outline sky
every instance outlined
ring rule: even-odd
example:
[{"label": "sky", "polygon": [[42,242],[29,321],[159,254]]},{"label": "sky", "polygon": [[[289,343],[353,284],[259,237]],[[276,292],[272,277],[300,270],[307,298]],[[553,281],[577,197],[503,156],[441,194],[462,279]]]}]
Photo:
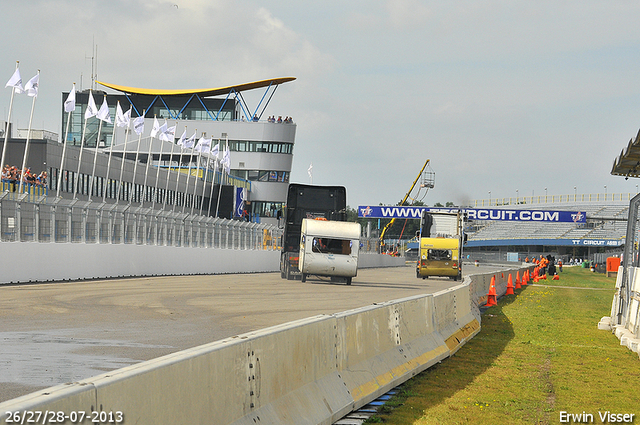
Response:
[{"label": "sky", "polygon": [[[10,79],[18,60],[24,83],[40,69],[40,89],[34,111],[33,128],[61,133],[62,92],[91,86],[92,56],[97,58],[94,72],[100,81],[129,86],[159,89],[194,89],[232,85],[276,77],[296,77],[295,81],[279,86],[264,115],[292,116],[297,126],[291,182],[311,183],[307,170],[312,163],[312,184],[346,186],[349,206],[395,205],[405,196],[427,159],[435,175],[435,188],[410,195],[428,205],[450,202],[463,206],[472,200],[545,195],[636,193],[639,180],[610,175],[614,159],[640,129],[640,3],[631,1],[470,1],[368,0],[308,2],[289,0],[259,1],[179,0],[26,0],[5,2],[0,19],[0,78]],[[16,97],[11,119],[18,128],[27,128],[32,98]],[[12,90],[5,88],[0,98],[0,111],[6,120]],[[244,93],[250,104],[256,105],[263,93],[259,90]]]}]

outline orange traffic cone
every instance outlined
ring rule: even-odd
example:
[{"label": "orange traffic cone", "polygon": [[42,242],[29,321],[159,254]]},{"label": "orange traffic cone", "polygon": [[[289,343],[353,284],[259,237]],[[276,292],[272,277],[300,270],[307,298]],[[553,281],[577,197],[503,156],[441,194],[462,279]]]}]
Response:
[{"label": "orange traffic cone", "polygon": [[[516,276],[516,284],[515,288],[518,289],[521,287],[520,274],[518,269]],[[524,278],[524,274],[523,272],[523,276]]]},{"label": "orange traffic cone", "polygon": [[553,280],[559,280],[559,275],[557,274],[555,274],[552,279]]},{"label": "orange traffic cone", "polygon": [[524,274],[523,272],[522,287],[527,286],[527,284],[529,277],[529,270],[525,270]]},{"label": "orange traffic cone", "polygon": [[491,279],[489,292],[488,293],[488,297],[486,305],[488,307],[497,305],[496,298],[497,296],[495,288],[495,274]]},{"label": "orange traffic cone", "polygon": [[514,289],[512,275],[510,272],[508,276],[508,281],[506,295],[514,295]]}]

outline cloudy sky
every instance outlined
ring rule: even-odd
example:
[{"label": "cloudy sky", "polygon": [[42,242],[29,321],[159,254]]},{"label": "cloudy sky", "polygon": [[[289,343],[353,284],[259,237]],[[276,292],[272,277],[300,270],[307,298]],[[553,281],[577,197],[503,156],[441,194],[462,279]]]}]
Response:
[{"label": "cloudy sky", "polygon": [[[436,1],[398,0],[301,2],[292,0],[258,1],[181,0],[24,0],[4,3],[0,17],[0,73],[8,81],[18,60],[25,83],[40,68],[40,90],[34,114],[34,127],[60,132],[62,92],[70,90],[73,83],[90,87],[93,44],[97,45],[97,78],[105,82],[147,88],[188,89],[225,86],[274,77],[292,76],[298,79],[279,87],[265,115],[291,115],[298,125],[291,182],[309,183],[308,168],[313,162],[313,184],[346,185],[349,206],[395,204],[403,198],[427,158],[436,174],[436,184],[423,201],[429,204],[451,201],[459,204],[474,199],[543,195],[586,193],[635,193],[638,181],[609,175],[613,161],[640,127],[640,3],[629,1]],[[15,101],[12,120],[22,129],[28,125],[31,98],[22,96]],[[5,88],[0,104],[6,120],[11,90]],[[263,92],[247,93],[256,103]]]}]

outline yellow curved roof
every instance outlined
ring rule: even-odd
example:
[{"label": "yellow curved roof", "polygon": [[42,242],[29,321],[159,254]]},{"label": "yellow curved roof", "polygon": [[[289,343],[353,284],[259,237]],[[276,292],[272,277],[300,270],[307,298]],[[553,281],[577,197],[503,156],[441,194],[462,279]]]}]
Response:
[{"label": "yellow curved roof", "polygon": [[162,90],[138,88],[112,84],[96,81],[103,86],[126,93],[133,94],[165,96],[189,95],[198,94],[205,97],[209,96],[226,95],[232,90],[238,92],[260,88],[275,84],[280,84],[295,80],[295,77],[282,77],[252,82],[236,85],[218,88],[198,89],[183,90],[177,89]]}]

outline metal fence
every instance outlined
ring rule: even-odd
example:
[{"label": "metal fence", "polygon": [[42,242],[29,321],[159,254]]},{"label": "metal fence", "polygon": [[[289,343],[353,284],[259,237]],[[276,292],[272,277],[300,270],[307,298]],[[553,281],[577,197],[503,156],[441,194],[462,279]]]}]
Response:
[{"label": "metal fence", "polygon": [[125,244],[236,249],[279,250],[283,230],[273,225],[210,217],[185,213],[132,206],[127,204],[109,204],[98,202],[85,202],[42,196],[35,200],[23,195],[11,192],[2,192],[0,196],[0,242],[74,243],[103,244]]},{"label": "metal fence", "polygon": [[[623,273],[620,285],[614,298],[611,321],[612,319],[612,324],[625,326],[637,336],[639,335],[639,330],[637,324],[638,309],[633,313],[630,308],[634,298],[637,303],[638,294],[631,289],[633,285],[631,268],[637,269],[640,265],[640,229],[638,221],[640,217],[640,195],[636,195],[630,202],[625,245],[622,264],[623,268]],[[629,325],[635,324],[636,329],[631,329]]]}]

